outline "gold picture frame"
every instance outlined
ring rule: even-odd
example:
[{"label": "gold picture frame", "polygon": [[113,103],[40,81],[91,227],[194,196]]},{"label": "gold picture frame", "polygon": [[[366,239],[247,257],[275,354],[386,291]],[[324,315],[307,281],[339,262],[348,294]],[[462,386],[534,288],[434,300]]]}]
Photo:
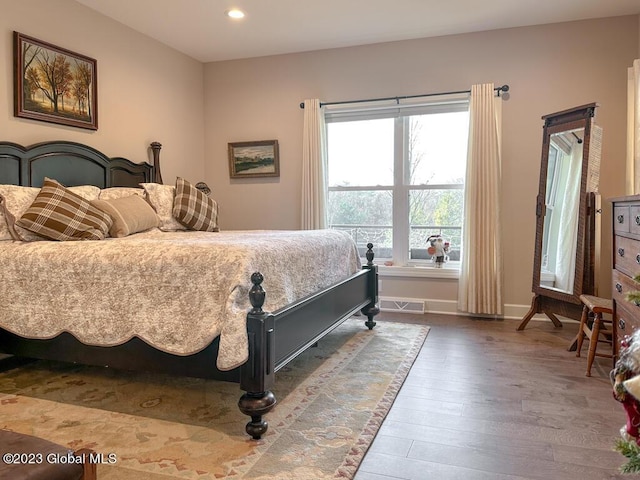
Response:
[{"label": "gold picture frame", "polygon": [[280,173],[279,164],[279,148],[277,140],[263,140],[261,141],[235,142],[228,144],[228,153],[230,174],[230,178],[279,177]]},{"label": "gold picture frame", "polygon": [[14,116],[57,124],[94,130],[98,129],[97,112],[97,64],[96,60],[14,31]]}]

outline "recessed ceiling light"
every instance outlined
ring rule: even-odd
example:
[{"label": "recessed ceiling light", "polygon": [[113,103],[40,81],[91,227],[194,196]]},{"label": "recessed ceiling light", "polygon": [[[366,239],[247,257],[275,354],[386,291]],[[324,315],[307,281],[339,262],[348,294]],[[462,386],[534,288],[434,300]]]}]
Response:
[{"label": "recessed ceiling light", "polygon": [[234,8],[229,10],[228,10],[224,13],[229,17],[235,19],[240,19],[245,17],[245,13],[238,9]]}]

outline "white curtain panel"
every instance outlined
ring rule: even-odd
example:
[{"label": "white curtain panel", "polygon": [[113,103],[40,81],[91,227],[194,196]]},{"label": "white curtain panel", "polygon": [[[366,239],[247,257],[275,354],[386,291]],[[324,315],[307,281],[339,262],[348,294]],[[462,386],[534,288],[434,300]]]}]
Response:
[{"label": "white curtain panel", "polygon": [[627,185],[626,189],[628,194],[636,194],[640,193],[640,60],[636,59],[628,70],[628,104],[627,127]]},{"label": "white curtain panel", "polygon": [[308,230],[317,229],[323,229],[327,227],[326,197],[327,185],[327,154],[326,131],[324,116],[318,99],[306,99],[304,103],[304,114],[302,186],[302,229]]},{"label": "white curtain panel", "polygon": [[486,315],[503,315],[502,283],[503,279],[501,240],[501,214],[500,210],[501,186],[501,99],[495,95],[493,84],[472,85],[470,101],[470,118],[467,167],[465,183],[465,191],[463,233],[463,255],[460,275],[458,297],[458,309],[464,312]]}]

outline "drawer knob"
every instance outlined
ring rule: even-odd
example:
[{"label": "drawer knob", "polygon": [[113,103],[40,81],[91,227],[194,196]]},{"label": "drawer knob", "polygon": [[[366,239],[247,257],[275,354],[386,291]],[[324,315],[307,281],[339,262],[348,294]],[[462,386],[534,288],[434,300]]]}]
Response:
[{"label": "drawer knob", "polygon": [[619,248],[618,251],[618,255],[621,257],[623,257],[625,252],[624,248]]},{"label": "drawer knob", "polygon": [[617,220],[620,224],[624,223],[624,215],[621,214],[617,216]]},{"label": "drawer knob", "polygon": [[615,285],[615,288],[618,293],[622,293],[622,290],[623,288],[621,284],[617,282]]},{"label": "drawer knob", "polygon": [[636,225],[639,225],[640,227],[640,215],[636,215],[635,220]]},{"label": "drawer knob", "polygon": [[618,323],[618,327],[620,330],[624,330],[626,325],[624,319],[620,318],[619,318]]},{"label": "drawer knob", "polygon": [[640,254],[637,254],[636,257],[636,261],[639,265],[640,263]]}]

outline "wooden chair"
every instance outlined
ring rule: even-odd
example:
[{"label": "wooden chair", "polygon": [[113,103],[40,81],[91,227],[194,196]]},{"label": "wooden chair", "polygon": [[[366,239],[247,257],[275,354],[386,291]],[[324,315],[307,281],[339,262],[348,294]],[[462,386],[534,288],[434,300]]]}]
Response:
[{"label": "wooden chair", "polygon": [[[586,376],[591,376],[591,369],[595,356],[609,358],[613,358],[613,351],[610,353],[603,353],[597,352],[598,342],[606,343],[612,347],[612,330],[607,330],[606,324],[612,325],[612,320],[603,318],[604,314],[613,315],[613,306],[611,300],[589,295],[580,295],[580,299],[583,304],[583,308],[577,340],[576,356],[580,357],[581,348],[585,337],[589,338],[589,350],[588,354]],[[590,314],[594,316],[590,322]]]}]

